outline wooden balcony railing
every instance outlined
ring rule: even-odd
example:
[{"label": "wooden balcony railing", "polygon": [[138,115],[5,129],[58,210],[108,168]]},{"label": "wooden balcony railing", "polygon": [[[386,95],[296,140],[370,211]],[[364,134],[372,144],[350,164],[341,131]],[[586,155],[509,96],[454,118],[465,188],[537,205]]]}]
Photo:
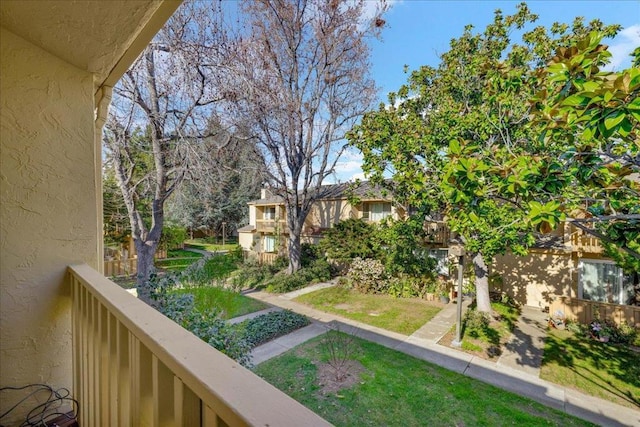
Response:
[{"label": "wooden balcony railing", "polygon": [[281,232],[286,231],[286,219],[256,219],[256,230],[264,232],[275,232],[277,228]]},{"label": "wooden balcony railing", "polygon": [[271,426],[321,426],[330,425],[326,421],[178,325],[131,295],[87,265],[69,267],[72,304],[72,318],[74,397],[80,402],[79,423],[82,427],[95,426],[246,426],[250,425]]},{"label": "wooden balcony railing", "polygon": [[450,230],[445,223],[441,222],[425,222],[426,241],[433,243],[438,243],[447,244],[450,239]]},{"label": "wooden balcony railing", "polygon": [[590,253],[603,253],[603,247],[599,239],[595,237],[582,232],[583,231],[577,231],[572,233],[570,239],[570,243],[574,251],[578,251]]}]

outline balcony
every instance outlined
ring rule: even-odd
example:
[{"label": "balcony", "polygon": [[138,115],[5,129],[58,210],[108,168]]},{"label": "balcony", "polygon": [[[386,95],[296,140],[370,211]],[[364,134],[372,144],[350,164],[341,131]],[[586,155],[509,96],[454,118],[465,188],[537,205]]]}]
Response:
[{"label": "balcony", "polygon": [[599,239],[593,236],[587,235],[580,232],[576,232],[571,234],[570,241],[573,251],[576,251],[586,253],[598,254],[603,252],[603,247]]},{"label": "balcony", "polygon": [[329,426],[326,421],[147,305],[135,298],[87,265],[77,265],[68,268],[68,279],[71,285],[74,395],[80,403],[80,426],[105,426],[109,425],[132,426],[247,426],[251,425],[292,426]]},{"label": "balcony", "polygon": [[449,242],[451,233],[449,229],[444,222],[426,222],[424,228],[426,235],[426,241],[430,243],[439,243],[445,245]]},{"label": "balcony", "polygon": [[281,233],[287,230],[287,226],[286,219],[283,218],[279,219],[256,219],[256,231],[261,232],[265,232],[274,233],[277,231]]}]

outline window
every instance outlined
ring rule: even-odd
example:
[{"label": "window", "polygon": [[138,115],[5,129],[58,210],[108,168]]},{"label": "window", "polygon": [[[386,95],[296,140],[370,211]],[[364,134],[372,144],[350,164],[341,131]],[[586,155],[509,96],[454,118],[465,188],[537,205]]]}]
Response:
[{"label": "window", "polygon": [[364,205],[363,218],[373,222],[378,222],[391,215],[391,203],[387,202],[378,202],[376,203],[368,203]]},{"label": "window", "polygon": [[601,302],[620,304],[629,304],[634,297],[635,292],[632,279],[632,275],[624,275],[623,271],[612,262],[600,260],[581,260],[579,264],[578,291],[578,298]]},{"label": "window", "polygon": [[434,258],[437,262],[435,270],[439,275],[445,276],[449,276],[449,268],[448,249],[435,249],[433,250],[429,250],[428,257]]},{"label": "window", "polygon": [[266,252],[275,252],[276,250],[276,240],[275,236],[267,235],[268,236],[263,236],[263,251]]},{"label": "window", "polygon": [[266,220],[275,220],[276,218],[276,207],[274,206],[269,206],[271,207],[266,207],[264,208],[263,219]]}]

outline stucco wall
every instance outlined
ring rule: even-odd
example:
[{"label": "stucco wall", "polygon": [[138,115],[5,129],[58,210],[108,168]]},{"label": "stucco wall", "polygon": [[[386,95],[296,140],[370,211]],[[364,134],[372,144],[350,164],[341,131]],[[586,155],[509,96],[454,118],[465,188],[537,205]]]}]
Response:
[{"label": "stucco wall", "polygon": [[351,216],[352,208],[347,200],[321,200],[314,203],[310,212],[305,221],[305,225],[309,227],[329,228],[340,221],[348,218]]},{"label": "stucco wall", "polygon": [[[0,144],[0,386],[19,386],[31,383],[43,383],[71,389],[72,372],[70,300],[65,282],[66,265],[83,262],[98,268],[98,219],[96,169],[97,155],[94,142],[93,93],[93,76],[62,61],[2,28],[0,40],[1,57],[0,114],[1,123]],[[0,413],[8,408],[7,393],[2,393]]]},{"label": "stucco wall", "polygon": [[574,263],[570,253],[536,251],[532,251],[529,255],[522,257],[511,255],[497,256],[491,268],[491,273],[500,276],[501,280],[495,282],[494,287],[505,291],[521,304],[542,308],[550,305],[553,295],[575,296],[575,274]]}]

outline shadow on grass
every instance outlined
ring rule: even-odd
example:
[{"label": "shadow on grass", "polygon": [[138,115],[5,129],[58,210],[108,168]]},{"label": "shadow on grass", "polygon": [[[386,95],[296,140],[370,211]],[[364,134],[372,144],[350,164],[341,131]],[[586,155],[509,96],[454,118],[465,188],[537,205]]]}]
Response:
[{"label": "shadow on grass", "polygon": [[621,345],[602,343],[583,337],[575,335],[569,335],[565,337],[549,334],[546,341],[543,365],[549,365],[554,364],[569,369],[577,375],[596,386],[605,390],[621,399],[640,407],[640,395],[634,395],[631,390],[622,390],[600,373],[604,372],[622,382],[636,388],[640,388],[640,355]]}]

